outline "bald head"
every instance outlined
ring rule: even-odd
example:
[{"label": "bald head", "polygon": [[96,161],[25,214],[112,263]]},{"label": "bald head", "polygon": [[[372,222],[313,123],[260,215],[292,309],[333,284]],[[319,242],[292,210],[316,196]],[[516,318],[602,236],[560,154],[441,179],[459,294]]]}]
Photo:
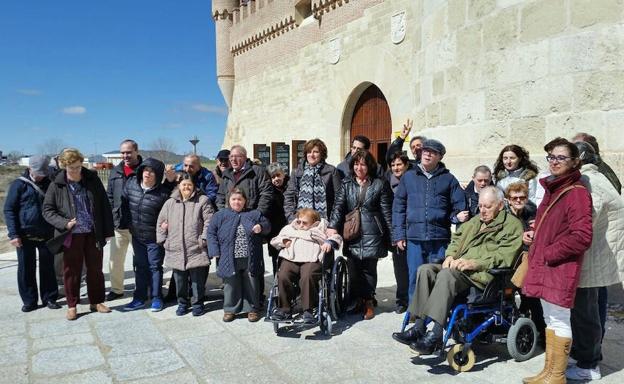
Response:
[{"label": "bald head", "polygon": [[192,176],[194,176],[196,173],[200,171],[201,167],[201,163],[200,158],[196,155],[192,154],[194,155],[187,155],[184,159],[183,165],[184,169],[185,172]]}]

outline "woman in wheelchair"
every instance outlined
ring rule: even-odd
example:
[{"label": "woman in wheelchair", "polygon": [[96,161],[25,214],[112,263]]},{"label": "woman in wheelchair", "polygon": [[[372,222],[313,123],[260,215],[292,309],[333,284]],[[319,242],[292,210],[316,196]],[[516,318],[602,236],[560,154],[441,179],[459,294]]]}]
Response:
[{"label": "woman in wheelchair", "polygon": [[318,305],[318,292],[322,271],[322,263],[323,255],[330,252],[334,249],[338,249],[343,239],[338,235],[326,236],[327,220],[321,219],[318,212],[309,208],[303,208],[297,212],[296,219],[290,224],[284,227],[277,236],[271,240],[271,245],[280,251],[279,256],[282,260],[277,274],[279,297],[279,307],[270,315],[273,320],[280,321],[290,319],[292,310],[291,304],[297,293],[294,284],[298,281],[301,297],[304,323],[311,324],[317,322],[312,310]]}]

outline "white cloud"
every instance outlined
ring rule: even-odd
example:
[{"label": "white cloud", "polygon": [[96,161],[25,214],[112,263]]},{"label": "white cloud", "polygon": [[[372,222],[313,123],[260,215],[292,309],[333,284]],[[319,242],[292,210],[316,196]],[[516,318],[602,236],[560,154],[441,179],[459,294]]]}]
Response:
[{"label": "white cloud", "polygon": [[223,115],[227,114],[227,108],[221,106],[209,104],[205,104],[199,103],[198,104],[194,104],[191,106],[191,110],[192,109],[199,112],[206,113],[221,114]]},{"label": "white cloud", "polygon": [[66,107],[62,109],[62,113],[64,114],[71,115],[78,115],[85,114],[87,111],[85,107],[81,106],[69,106],[71,107]]},{"label": "white cloud", "polygon": [[43,94],[44,93],[40,90],[36,89],[19,89],[15,91],[17,92],[17,93],[28,96],[39,96]]}]

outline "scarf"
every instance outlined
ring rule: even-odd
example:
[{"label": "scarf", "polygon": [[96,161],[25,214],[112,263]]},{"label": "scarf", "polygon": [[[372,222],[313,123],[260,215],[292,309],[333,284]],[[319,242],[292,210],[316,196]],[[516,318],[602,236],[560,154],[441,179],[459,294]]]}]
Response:
[{"label": "scarf", "polygon": [[319,163],[313,166],[306,162],[304,166],[304,171],[300,182],[297,209],[306,208],[311,208],[318,212],[322,218],[327,218],[327,206],[325,186],[320,175],[320,171],[324,163]]}]

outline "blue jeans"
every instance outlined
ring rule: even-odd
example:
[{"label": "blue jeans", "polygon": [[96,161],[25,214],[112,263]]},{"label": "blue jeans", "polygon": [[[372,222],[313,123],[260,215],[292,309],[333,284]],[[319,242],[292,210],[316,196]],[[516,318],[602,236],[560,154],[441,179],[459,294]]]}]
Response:
[{"label": "blue jeans", "polygon": [[417,271],[420,266],[427,263],[440,263],[444,260],[446,248],[448,245],[448,240],[415,241],[407,240],[407,264],[409,277],[408,294],[410,304],[416,287]]},{"label": "blue jeans", "polygon": [[135,290],[133,298],[136,300],[145,301],[148,299],[148,289],[151,289],[151,298],[161,298],[162,294],[161,290],[163,278],[163,270],[164,248],[156,243],[144,243],[132,236],[132,243],[134,254],[133,260],[135,276]]}]

